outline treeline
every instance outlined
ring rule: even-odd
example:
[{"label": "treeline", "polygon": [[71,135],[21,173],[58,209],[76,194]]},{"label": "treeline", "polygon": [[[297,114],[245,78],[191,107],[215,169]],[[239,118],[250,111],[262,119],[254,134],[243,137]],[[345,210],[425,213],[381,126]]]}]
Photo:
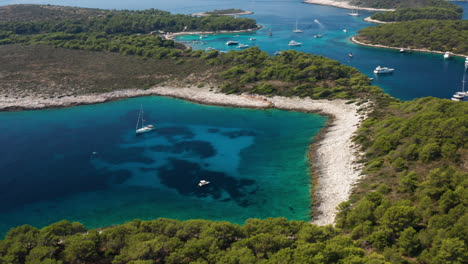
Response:
[{"label": "treeline", "polygon": [[101,9],[74,7],[65,6],[45,5],[23,4],[15,4],[17,5],[0,6],[0,23],[7,22],[35,22],[49,20],[78,19],[86,19],[90,17],[103,16],[111,12],[119,12]]},{"label": "treeline", "polygon": [[46,33],[55,33],[60,32],[73,34],[82,33],[101,32],[109,34],[146,34],[155,31],[171,32],[192,31],[208,31],[231,30],[239,30],[256,28],[256,21],[252,19],[242,18],[237,18],[226,16],[216,16],[194,17],[187,15],[173,15],[168,12],[152,9],[141,11],[128,11],[110,12],[103,16],[90,17],[89,19],[70,19],[52,20],[33,22],[6,22],[0,24],[0,31],[9,32],[20,35],[28,35]]},{"label": "treeline", "polygon": [[424,7],[431,6],[444,7],[448,7],[452,4],[444,0],[353,0],[349,1],[354,5],[366,7],[387,9],[404,8]]},{"label": "treeline", "polygon": [[[43,44],[66,48],[96,51],[118,52],[125,55],[135,55],[145,58],[176,58],[184,55],[185,47],[171,40],[167,40],[160,36],[164,32],[174,32],[195,30],[205,31],[236,30],[256,28],[256,21],[251,19],[243,19],[224,16],[208,16],[199,18],[186,15],[172,15],[168,12],[154,9],[139,11],[106,11],[105,15],[93,16],[83,16],[78,19],[55,19],[30,22],[21,21],[0,23],[0,45],[21,43],[30,45]],[[70,10],[87,14],[88,10],[72,8]],[[32,12],[37,12],[37,6],[30,5]],[[68,12],[71,12],[68,7],[57,7],[53,8],[62,8]]]},{"label": "treeline", "polygon": [[369,27],[362,29],[358,32],[357,40],[372,44],[378,44],[395,47],[404,47],[422,49],[426,49],[438,51],[448,51],[463,54],[468,54],[468,24],[468,20],[459,20],[455,21],[451,20],[440,21],[436,20],[419,20],[415,21],[411,21],[387,24]]},{"label": "treeline", "polygon": [[376,13],[370,17],[373,19],[386,22],[409,21],[413,20],[422,19],[453,20],[457,20],[462,18],[463,11],[460,7],[461,11],[460,13],[458,9],[443,8],[435,7],[423,7],[419,8],[405,8],[399,9],[395,11],[387,12]]},{"label": "treeline", "polygon": [[216,15],[234,14],[238,13],[242,13],[247,12],[241,9],[229,8],[231,9],[226,9],[216,10],[204,12],[205,14]]},{"label": "treeline", "polygon": [[164,39],[159,36],[143,35],[126,35],[116,34],[94,33],[81,33],[75,34],[63,33],[37,34],[39,35],[20,36],[13,34],[4,33],[0,32],[0,45],[22,43],[20,44],[36,45],[41,44],[50,45],[63,48],[96,51],[118,52],[124,55],[135,55],[144,58],[176,58],[182,56],[184,47],[176,43],[172,40],[168,40]]},{"label": "treeline", "polygon": [[267,219],[266,220],[250,219],[242,226],[225,222],[214,222],[206,220],[197,220],[181,221],[166,219],[147,221],[136,220],[100,231],[96,230],[86,230],[82,224],[62,221],[43,228],[39,230],[27,225],[11,229],[4,240],[0,241],[0,263],[18,264],[49,263],[84,263],[143,264],[164,263],[168,264],[203,263],[237,264],[262,263],[294,264],[301,263],[371,263],[375,264],[386,263],[382,255],[373,253],[366,257],[365,250],[357,246],[350,237],[331,227],[318,227],[307,222],[287,221],[283,218]]},{"label": "treeline", "polygon": [[268,95],[299,96],[319,99],[330,98],[354,98],[371,94],[381,94],[381,89],[369,86],[369,78],[361,73],[357,69],[341,64],[337,61],[320,56],[299,52],[294,50],[284,51],[280,55],[271,57],[256,46],[242,51],[219,54],[216,50],[206,55],[211,57],[210,62],[216,65],[221,64],[227,65],[228,69],[222,72],[220,76],[224,82],[221,86],[222,91],[228,93],[241,93],[245,92]]},{"label": "treeline", "polygon": [[468,175],[466,165],[466,158],[468,154],[468,104],[433,98],[423,98],[414,101],[399,103],[383,108],[376,108],[375,112],[363,123],[356,138],[357,143],[361,144],[365,153],[365,178],[360,182],[349,202],[341,203],[336,225],[350,234],[351,238],[362,245],[382,252],[386,259],[392,263],[405,263],[414,258],[420,263],[465,263],[468,259]]}]

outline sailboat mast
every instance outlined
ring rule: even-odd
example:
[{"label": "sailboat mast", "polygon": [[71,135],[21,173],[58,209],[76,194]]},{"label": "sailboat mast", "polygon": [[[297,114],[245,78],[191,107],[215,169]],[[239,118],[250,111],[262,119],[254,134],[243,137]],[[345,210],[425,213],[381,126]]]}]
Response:
[{"label": "sailboat mast", "polygon": [[136,126],[136,130],[138,130],[139,120],[140,122],[140,117],[142,113],[142,104],[141,106],[138,117]]}]

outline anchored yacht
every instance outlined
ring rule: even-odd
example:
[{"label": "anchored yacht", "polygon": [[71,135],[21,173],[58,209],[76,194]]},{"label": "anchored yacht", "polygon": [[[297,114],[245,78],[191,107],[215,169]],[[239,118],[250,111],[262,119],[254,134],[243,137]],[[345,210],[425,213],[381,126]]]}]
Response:
[{"label": "anchored yacht", "polygon": [[380,74],[391,73],[395,70],[391,68],[378,66],[374,71],[375,74]]}]

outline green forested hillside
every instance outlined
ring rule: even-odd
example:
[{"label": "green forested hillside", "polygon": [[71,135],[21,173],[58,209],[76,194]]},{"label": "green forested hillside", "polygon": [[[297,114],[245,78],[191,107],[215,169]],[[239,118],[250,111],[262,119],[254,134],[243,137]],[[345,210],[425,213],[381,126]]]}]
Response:
[{"label": "green forested hillside", "polygon": [[382,252],[391,263],[404,263],[406,258],[415,258],[420,263],[465,263],[468,258],[467,249],[468,243],[468,118],[468,103],[432,98],[424,98],[413,101],[393,104],[384,108],[378,108],[363,124],[355,140],[363,147],[366,177],[359,184],[350,200],[340,205],[341,210],[336,223],[357,242]]},{"label": "green forested hillside", "polygon": [[419,19],[461,19],[463,13],[463,9],[457,5],[444,0],[428,0],[424,1],[392,1],[397,8],[395,11],[372,14],[371,18],[376,20],[388,22],[403,21],[407,21]]},{"label": "green forested hillside", "polygon": [[414,21],[401,22],[369,27],[360,30],[356,39],[363,42],[371,44],[378,44],[396,47],[405,47],[421,49],[426,48],[430,50],[443,51],[447,51],[464,54],[468,54],[468,20],[460,20],[456,21],[450,20],[441,21],[435,20],[418,20]]},{"label": "green forested hillside", "polygon": [[443,0],[352,0],[349,2],[355,5],[366,7],[379,8],[389,9],[398,8],[408,8],[421,7],[430,6],[447,7],[453,5],[447,1]]},{"label": "green forested hillside", "polygon": [[397,11],[377,13],[371,16],[371,18],[377,20],[387,22],[408,21],[420,19],[427,19],[450,20],[448,19],[454,20],[461,19],[463,12],[459,12],[455,9],[435,7],[424,7],[420,8],[404,8],[396,10]]}]

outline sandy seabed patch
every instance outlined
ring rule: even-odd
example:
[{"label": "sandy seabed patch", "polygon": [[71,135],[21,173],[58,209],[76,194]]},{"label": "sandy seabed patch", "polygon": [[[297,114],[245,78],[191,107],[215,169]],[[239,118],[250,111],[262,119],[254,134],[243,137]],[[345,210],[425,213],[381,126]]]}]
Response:
[{"label": "sandy seabed patch", "polygon": [[229,95],[202,88],[190,87],[186,88],[164,87],[155,87],[147,90],[124,90],[107,93],[76,96],[66,96],[58,98],[47,98],[34,96],[19,98],[0,96],[0,111],[36,109],[64,107],[85,104],[95,104],[124,98],[153,95],[168,96],[205,104],[236,107],[257,108],[262,109],[273,108],[296,111],[315,112],[327,115],[332,118],[330,123],[324,131],[320,140],[315,142],[314,157],[314,166],[316,170],[316,183],[314,196],[317,200],[314,208],[315,216],[312,222],[319,225],[334,224],[338,204],[348,200],[354,185],[361,176],[361,168],[356,165],[358,157],[357,153],[353,146],[352,138],[365,116],[358,113],[358,106],[354,104],[347,104],[345,100],[317,100],[295,97],[283,97],[279,96],[269,97],[245,94],[241,95]]}]

